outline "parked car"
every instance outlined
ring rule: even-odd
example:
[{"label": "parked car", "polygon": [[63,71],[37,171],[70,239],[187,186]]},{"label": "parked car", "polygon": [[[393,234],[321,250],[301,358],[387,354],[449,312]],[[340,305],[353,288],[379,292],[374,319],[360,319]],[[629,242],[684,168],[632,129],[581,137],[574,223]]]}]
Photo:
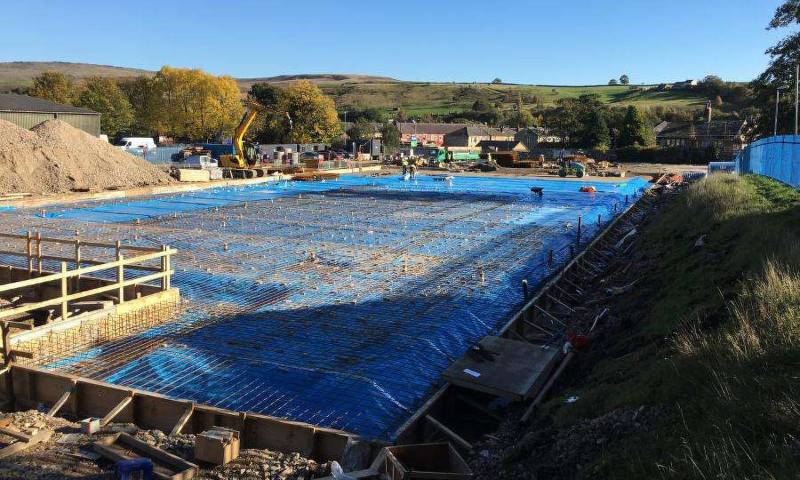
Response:
[{"label": "parked car", "polygon": [[155,149],[157,145],[155,143],[153,139],[148,137],[124,137],[117,146],[123,150],[136,149],[141,149],[146,148],[149,150]]}]

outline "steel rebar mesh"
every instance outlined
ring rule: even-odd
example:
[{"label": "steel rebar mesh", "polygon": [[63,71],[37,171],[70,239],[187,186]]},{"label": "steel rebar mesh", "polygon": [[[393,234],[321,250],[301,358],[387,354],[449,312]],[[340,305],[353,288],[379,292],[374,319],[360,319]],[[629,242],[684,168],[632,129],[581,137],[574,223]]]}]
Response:
[{"label": "steel rebar mesh", "polygon": [[[576,183],[553,182],[543,199],[530,195],[530,181],[458,178],[451,184],[429,180],[407,183],[391,179],[350,178],[335,182],[222,189],[138,200],[110,201],[52,209],[42,218],[38,212],[6,213],[0,220],[6,229],[18,234],[34,227],[51,236],[78,235],[85,240],[116,240],[144,246],[167,244],[178,249],[173,285],[182,290],[182,310],[173,321],[148,329],[42,355],[36,364],[83,376],[237,410],[253,411],[385,438],[419,405],[445,368],[477,340],[499,328],[522,302],[520,280],[527,279],[533,286],[549,273],[548,254],[553,249],[554,267],[564,262],[575,242],[577,216],[583,215],[583,241],[587,241],[611,216],[625,194],[632,194],[641,184],[599,185],[598,194],[578,194]],[[66,341],[82,344],[80,336]]]}]

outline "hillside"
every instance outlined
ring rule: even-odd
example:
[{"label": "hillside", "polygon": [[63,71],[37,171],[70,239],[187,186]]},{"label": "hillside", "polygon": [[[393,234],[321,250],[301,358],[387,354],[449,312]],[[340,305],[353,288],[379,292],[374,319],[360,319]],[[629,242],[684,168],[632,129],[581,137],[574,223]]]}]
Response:
[{"label": "hillside", "polygon": [[[497,471],[506,470],[505,478],[646,479],[765,479],[796,478],[800,460],[797,366],[800,358],[800,284],[797,223],[800,218],[800,195],[794,188],[764,177],[715,175],[665,199],[635,232],[630,250],[597,278],[608,290],[600,301],[610,310],[585,350],[579,351],[529,425],[520,425],[515,412],[496,435],[503,441],[476,445],[475,451],[492,450],[476,459],[485,475],[476,474],[476,480],[498,478]],[[610,293],[613,286],[636,285],[619,294]]]},{"label": "hillside", "polygon": [[0,62],[0,91],[5,91],[17,88],[24,88],[31,84],[33,78],[45,71],[56,71],[64,73],[77,79],[84,79],[91,76],[98,76],[116,78],[126,78],[141,75],[151,75],[155,72],[132,68],[82,63],[58,62]]},{"label": "hillside", "polygon": [[[633,104],[644,107],[659,105],[677,107],[701,107],[706,99],[690,90],[660,91],[648,90],[648,86],[561,86],[427,82],[402,81],[386,77],[356,74],[298,74],[253,78],[242,78],[237,80],[242,91],[246,92],[253,83],[264,82],[282,85],[301,79],[309,80],[319,85],[325,93],[333,97],[339,110],[374,107],[388,110],[401,108],[411,115],[455,112],[469,109],[477,98],[500,104],[502,109],[509,109],[521,99],[525,107],[551,104],[560,98],[575,97],[583,94],[594,93],[607,103],[622,105]],[[80,63],[54,62],[0,62],[0,92],[29,86],[33,77],[45,71],[59,71],[80,80],[93,75],[117,78],[126,78],[141,75],[153,75],[152,71],[130,68]]]},{"label": "hillside", "polygon": [[648,90],[648,86],[554,86],[495,84],[403,82],[372,82],[331,84],[323,82],[319,84],[325,93],[335,98],[339,110],[353,107],[402,108],[412,115],[455,112],[469,109],[477,98],[482,98],[492,103],[500,103],[502,109],[510,108],[521,99],[525,107],[553,104],[558,98],[577,97],[584,94],[597,94],[606,103],[647,107],[659,105],[681,107],[702,106],[707,99],[696,93],[687,90],[673,91],[660,91]]}]

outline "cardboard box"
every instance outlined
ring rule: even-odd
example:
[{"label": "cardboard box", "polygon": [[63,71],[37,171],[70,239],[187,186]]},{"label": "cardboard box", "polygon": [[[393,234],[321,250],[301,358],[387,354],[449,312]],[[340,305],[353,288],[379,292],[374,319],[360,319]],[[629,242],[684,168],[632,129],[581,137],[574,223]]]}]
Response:
[{"label": "cardboard box", "polygon": [[196,436],[194,453],[196,460],[218,465],[223,465],[238,457],[240,445],[239,432],[234,430],[216,426],[209,430],[204,432]]}]

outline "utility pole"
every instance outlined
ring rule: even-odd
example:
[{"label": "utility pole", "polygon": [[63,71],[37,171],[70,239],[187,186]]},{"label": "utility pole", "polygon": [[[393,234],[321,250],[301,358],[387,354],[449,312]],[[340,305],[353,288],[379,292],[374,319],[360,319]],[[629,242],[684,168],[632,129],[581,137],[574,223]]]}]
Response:
[{"label": "utility pole", "polygon": [[776,89],[776,102],[775,106],[774,127],[774,131],[773,135],[777,137],[778,119],[778,110],[780,95],[780,88]]},{"label": "utility pole", "polygon": [[795,116],[794,135],[797,136],[798,134],[798,100],[800,97],[800,63],[796,64],[795,81]]}]

